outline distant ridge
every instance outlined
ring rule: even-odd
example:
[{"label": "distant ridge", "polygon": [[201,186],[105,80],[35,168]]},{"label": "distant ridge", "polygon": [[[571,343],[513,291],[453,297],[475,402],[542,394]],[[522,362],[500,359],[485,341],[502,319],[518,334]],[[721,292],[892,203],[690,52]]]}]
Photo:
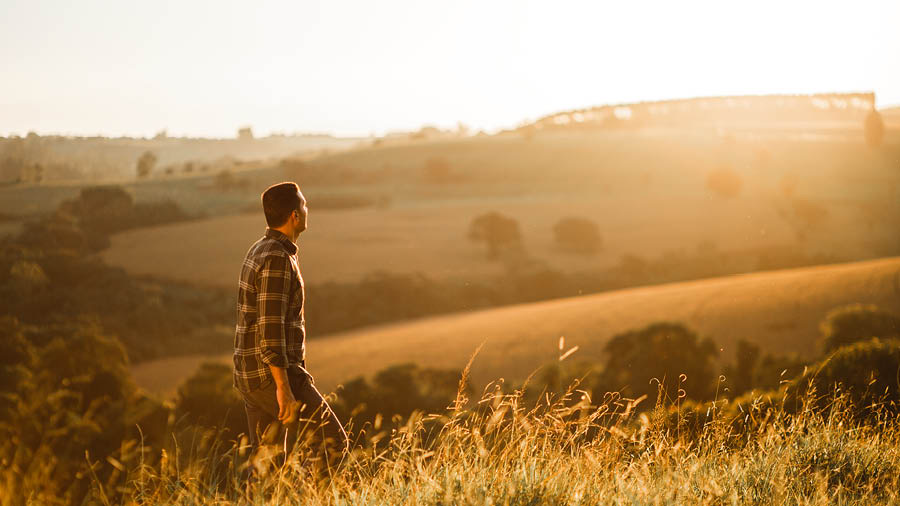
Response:
[{"label": "distant ridge", "polygon": [[845,93],[825,93],[802,95],[783,94],[767,95],[713,96],[602,105],[553,113],[521,126],[516,130],[550,130],[564,128],[601,128],[608,127],[698,125],[721,126],[779,125],[844,122],[859,122],[876,104],[874,92],[849,92]]}]

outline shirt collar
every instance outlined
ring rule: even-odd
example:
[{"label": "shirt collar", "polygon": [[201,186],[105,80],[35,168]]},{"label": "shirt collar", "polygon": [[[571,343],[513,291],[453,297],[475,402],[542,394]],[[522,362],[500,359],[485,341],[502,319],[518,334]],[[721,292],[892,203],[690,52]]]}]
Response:
[{"label": "shirt collar", "polygon": [[279,243],[283,245],[290,255],[296,254],[298,249],[296,245],[288,236],[281,232],[277,230],[267,227],[265,237],[277,240]]}]

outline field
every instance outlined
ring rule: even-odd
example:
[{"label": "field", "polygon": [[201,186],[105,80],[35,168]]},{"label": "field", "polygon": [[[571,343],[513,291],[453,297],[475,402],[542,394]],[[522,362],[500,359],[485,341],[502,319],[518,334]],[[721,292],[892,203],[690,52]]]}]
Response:
[{"label": "field", "polygon": [[[810,357],[817,353],[818,324],[833,307],[856,302],[876,304],[895,313],[900,307],[900,257],[855,263],[758,273],[652,287],[646,287],[572,298],[424,319],[418,321],[313,338],[308,342],[308,364],[321,390],[330,391],[344,381],[360,375],[370,375],[392,364],[410,362],[428,366],[461,370],[480,343],[485,343],[470,372],[476,385],[502,377],[509,381],[520,381],[534,370],[557,357],[559,336],[565,336],[565,347],[580,346],[573,358],[598,358],[604,342],[615,334],[659,321],[684,322],[702,334],[712,337],[720,347],[720,360],[727,362],[734,360],[734,343],[742,338],[757,342],[764,350]],[[213,359],[230,364],[231,354],[219,357],[181,357],[139,364],[132,369],[139,386],[167,397],[205,360]]]},{"label": "field", "polygon": [[[563,271],[585,271],[613,265],[628,253],[651,259],[671,255],[689,257],[701,249],[729,252],[789,248],[798,255],[825,255],[839,262],[900,254],[896,231],[900,226],[900,169],[896,165],[897,147],[874,152],[859,143],[858,132],[842,131],[818,135],[743,133],[736,134],[664,132],[543,134],[530,139],[505,136],[355,150],[313,160],[293,168],[275,168],[246,173],[248,184],[243,192],[220,194],[184,188],[173,194],[193,209],[214,208],[208,220],[127,232],[115,237],[103,260],[135,273],[161,275],[200,283],[231,286],[245,249],[261,234],[265,223],[258,209],[258,192],[273,181],[298,179],[310,201],[310,230],[301,237],[301,262],[307,281],[354,280],[374,271],[420,272],[431,277],[475,279],[503,268],[486,260],[483,246],[468,241],[465,234],[473,217],[496,210],[518,220],[527,256]],[[598,255],[585,258],[562,253],[554,242],[552,226],[566,216],[580,216],[596,221],[604,244]],[[379,205],[343,210],[316,207],[337,197],[369,199]],[[429,182],[423,171],[430,160],[442,160],[450,172],[442,182]],[[736,188],[718,188],[709,179],[714,171],[725,171],[738,181]]]}]

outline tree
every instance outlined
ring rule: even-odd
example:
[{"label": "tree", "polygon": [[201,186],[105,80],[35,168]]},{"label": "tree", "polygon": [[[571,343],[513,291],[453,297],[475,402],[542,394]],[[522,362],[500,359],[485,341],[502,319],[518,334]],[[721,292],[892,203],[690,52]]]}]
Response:
[{"label": "tree", "polygon": [[874,107],[867,116],[864,122],[864,133],[866,142],[870,147],[875,148],[879,147],[882,143],[885,129],[883,120],[881,115]]},{"label": "tree", "polygon": [[503,215],[497,212],[489,212],[473,219],[470,225],[468,235],[469,239],[475,242],[484,242],[488,247],[487,258],[491,260],[497,259],[501,250],[516,250],[521,249],[521,235],[518,224],[514,219]]},{"label": "tree", "polygon": [[146,151],[137,159],[137,174],[139,178],[145,178],[150,175],[157,161],[156,155],[150,151]]},{"label": "tree", "polygon": [[613,337],[604,348],[606,359],[604,371],[604,383],[610,388],[622,390],[624,396],[634,398],[647,395],[650,401],[655,401],[658,387],[653,378],[657,379],[664,389],[663,393],[670,402],[680,397],[679,390],[683,389],[686,395],[696,400],[709,399],[714,392],[715,378],[712,361],[719,351],[709,338],[703,339],[682,324],[663,322],[650,325],[643,329],[624,332]]},{"label": "tree", "polygon": [[899,317],[874,305],[852,304],[831,310],[819,326],[823,337],[823,348],[826,353],[834,351],[841,347],[876,337],[884,339],[895,338],[900,338],[900,317]]},{"label": "tree", "polygon": [[592,255],[601,249],[602,241],[597,224],[589,219],[576,217],[563,218],[553,227],[553,231],[556,243],[563,249],[570,252],[585,255]]},{"label": "tree", "polygon": [[238,139],[244,141],[249,141],[254,139],[254,136],[251,127],[246,126],[239,129],[237,135]]}]

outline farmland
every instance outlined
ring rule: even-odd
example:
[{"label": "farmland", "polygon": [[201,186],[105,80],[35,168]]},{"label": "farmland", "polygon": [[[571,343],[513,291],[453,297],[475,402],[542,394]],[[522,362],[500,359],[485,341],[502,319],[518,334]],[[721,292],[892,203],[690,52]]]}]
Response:
[{"label": "farmland", "polygon": [[[301,237],[301,265],[309,282],[357,279],[373,271],[418,272],[437,278],[478,278],[503,268],[485,259],[483,248],[465,239],[471,219],[484,212],[499,211],[518,221],[528,258],[574,273],[616,264],[626,253],[647,258],[691,256],[698,250],[763,252],[772,248],[788,248],[799,255],[825,255],[838,262],[900,254],[896,231],[900,226],[900,170],[896,166],[896,147],[873,153],[859,143],[858,132],[841,130],[817,137],[754,132],[724,136],[714,132],[575,133],[538,135],[528,140],[511,135],[353,150],[298,164],[247,172],[243,189],[223,193],[195,190],[174,194],[194,210],[214,209],[207,220],[128,232],[113,238],[113,246],[103,254],[105,261],[135,273],[169,276],[197,283],[231,286],[240,257],[265,228],[258,202],[259,191],[270,183],[290,178],[299,181],[311,204],[310,230]],[[554,245],[552,226],[566,216],[582,216],[597,223],[604,245],[597,255],[586,257],[564,254]],[[424,168],[437,159],[447,167],[444,181],[430,181]],[[719,170],[737,182],[736,190],[718,189],[710,175]],[[337,197],[364,202],[361,207],[336,209],[331,205]],[[741,270],[755,270],[752,263]]]},{"label": "farmland", "polygon": [[[810,357],[818,353],[819,323],[833,307],[851,303],[871,303],[896,312],[900,309],[900,258],[888,258],[864,262],[767,272],[627,290],[432,318],[311,339],[308,345],[308,365],[324,392],[357,375],[369,375],[392,364],[413,362],[424,366],[461,369],[481,342],[485,344],[472,366],[472,378],[477,385],[502,377],[510,381],[522,381],[532,370],[558,357],[558,338],[564,335],[566,347],[579,346],[574,358],[598,358],[604,342],[615,334],[658,321],[680,321],[717,341],[721,361],[732,361],[735,341],[745,338],[759,344],[764,350]],[[134,376],[139,385],[153,392],[169,396],[208,356],[170,358],[133,367]],[[231,354],[213,358],[230,364]]]}]

